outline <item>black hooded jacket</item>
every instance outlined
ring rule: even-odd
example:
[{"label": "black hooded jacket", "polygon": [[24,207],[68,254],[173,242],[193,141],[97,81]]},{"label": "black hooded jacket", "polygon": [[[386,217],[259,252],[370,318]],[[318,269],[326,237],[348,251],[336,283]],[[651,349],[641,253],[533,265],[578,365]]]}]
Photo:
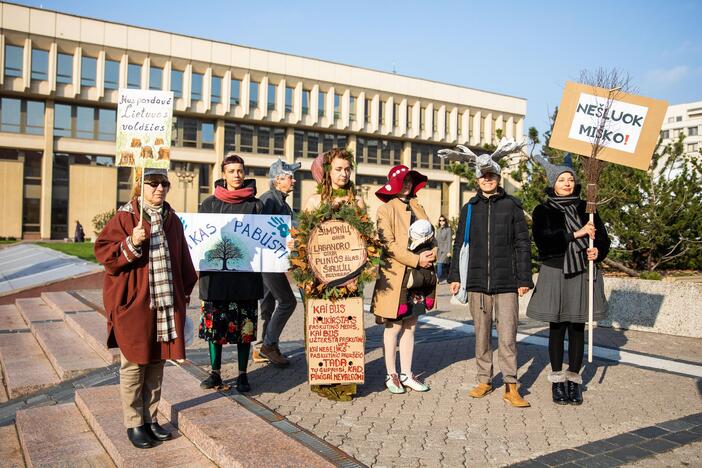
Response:
[{"label": "black hooded jacket", "polygon": [[[257,300],[263,297],[262,277],[260,273],[246,272],[228,272],[224,273],[214,272],[201,272],[199,282],[200,299],[206,301],[224,301]],[[199,213],[244,214],[263,214],[263,203],[255,197],[256,193],[255,179],[245,179],[243,187],[251,187],[255,190],[253,196],[238,203],[228,203],[218,199],[213,195],[204,200],[200,206]],[[223,178],[215,182],[215,186],[227,187]]]},{"label": "black hooded jacket", "polygon": [[528,229],[520,201],[516,198],[506,194],[502,188],[498,187],[497,193],[487,198],[479,191],[461,210],[453,251],[449,282],[460,282],[459,266],[460,252],[463,242],[468,205],[472,205],[470,232],[469,262],[467,284],[467,291],[491,294],[504,293],[516,293],[519,287],[533,288],[531,269],[531,247]]}]

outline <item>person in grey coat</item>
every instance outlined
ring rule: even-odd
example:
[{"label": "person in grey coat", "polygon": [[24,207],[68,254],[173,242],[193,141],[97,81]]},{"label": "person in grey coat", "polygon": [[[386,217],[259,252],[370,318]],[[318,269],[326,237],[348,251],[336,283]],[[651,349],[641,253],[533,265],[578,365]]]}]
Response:
[{"label": "person in grey coat", "polygon": [[437,266],[437,278],[439,282],[446,282],[448,277],[452,248],[452,232],[445,216],[441,215],[438,220],[438,224],[435,237],[437,242],[438,249]]},{"label": "person in grey coat", "polygon": [[[538,160],[546,169],[550,187],[546,189],[547,200],[534,208],[532,229],[541,264],[538,280],[527,309],[528,317],[549,323],[549,351],[551,371],[548,377],[552,385],[552,398],[554,403],[579,405],[583,402],[581,389],[582,379],[579,373],[583,362],[585,323],[588,319],[588,261],[601,262],[607,255],[611,244],[605,227],[597,213],[592,224],[588,220],[589,215],[585,212],[586,202],[579,197],[580,191],[575,172],[570,165],[556,166],[542,160]],[[594,282],[594,320],[604,319],[607,311],[602,275],[598,267]],[[563,368],[565,334],[568,334],[568,368],[564,373]],[[588,238],[594,238],[594,248],[588,248]]]},{"label": "person in grey coat", "polygon": [[[264,296],[260,302],[260,314],[262,321],[262,332],[261,339],[254,348],[253,358],[255,362],[269,362],[278,367],[284,367],[289,365],[289,360],[280,351],[278,343],[282,331],[295,309],[297,302],[285,273],[263,273]],[[288,194],[292,192],[295,184],[294,172],[300,168],[300,163],[288,164],[279,159],[269,168],[270,190],[261,195],[260,199],[263,203],[263,214],[284,215],[293,216],[292,210],[285,200]]]}]

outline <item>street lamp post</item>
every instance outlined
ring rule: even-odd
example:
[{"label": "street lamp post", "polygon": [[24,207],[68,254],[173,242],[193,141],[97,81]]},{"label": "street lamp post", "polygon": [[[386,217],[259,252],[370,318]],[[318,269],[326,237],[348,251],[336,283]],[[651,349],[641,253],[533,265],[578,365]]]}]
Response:
[{"label": "street lamp post", "polygon": [[187,195],[189,186],[192,184],[196,174],[194,171],[189,170],[188,171],[189,167],[187,167],[183,170],[176,170],[175,173],[178,178],[178,180],[182,183],[184,196],[184,201],[183,212],[187,212]]}]

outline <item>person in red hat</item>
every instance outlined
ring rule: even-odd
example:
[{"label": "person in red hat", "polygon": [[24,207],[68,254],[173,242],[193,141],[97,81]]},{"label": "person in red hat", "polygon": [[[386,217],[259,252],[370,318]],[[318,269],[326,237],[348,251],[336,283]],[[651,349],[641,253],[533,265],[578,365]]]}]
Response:
[{"label": "person in red hat", "polygon": [[[418,254],[409,250],[409,229],[411,224],[418,220],[428,220],[426,212],[416,199],[416,193],[427,184],[427,177],[403,165],[397,165],[390,170],[387,183],[376,191],[376,196],[385,203],[379,207],[377,213],[377,226],[379,238],[384,247],[384,263],[380,268],[373,295],[371,309],[376,318],[376,322],[384,325],[384,351],[387,374],[385,385],[391,393],[404,393],[406,388],[421,392],[428,391],[429,387],[418,379],[412,372],[412,361],[415,331],[419,315],[426,307],[412,307],[407,288],[402,287],[406,284],[408,272],[412,269],[429,267],[436,261],[437,247]],[[397,375],[396,358],[398,336],[399,340],[401,374]],[[405,291],[405,297],[401,297],[401,291]],[[426,308],[431,308],[427,302]]]}]

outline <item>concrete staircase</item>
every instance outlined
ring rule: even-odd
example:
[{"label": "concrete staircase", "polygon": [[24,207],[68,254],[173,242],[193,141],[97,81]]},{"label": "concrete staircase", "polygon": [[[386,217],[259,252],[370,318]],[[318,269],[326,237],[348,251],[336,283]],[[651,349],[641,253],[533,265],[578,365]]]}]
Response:
[{"label": "concrete staircase", "polygon": [[[0,466],[17,467],[63,466],[78,467],[182,467],[247,466],[306,467],[358,466],[340,462],[338,449],[310,442],[313,438],[281,417],[264,416],[262,407],[240,395],[230,396],[217,392],[201,390],[198,378],[178,365],[166,365],[158,422],[174,432],[174,439],[147,450],[135,449],[128,440],[122,420],[122,410],[118,384],[76,389],[74,401],[60,404],[44,400],[26,409],[15,410],[15,423],[0,427]],[[58,385],[64,381],[118,361],[118,354],[106,348],[106,320],[101,314],[66,292],[50,292],[38,298],[18,299],[14,305],[0,306],[0,360],[2,364],[4,384],[0,393],[0,403]],[[40,395],[27,397],[39,401]]]},{"label": "concrete staircase", "polygon": [[119,356],[117,351],[106,349],[106,318],[66,292],[44,292],[41,297],[17,299],[14,305],[0,305],[0,361],[3,370],[4,384],[1,399],[16,398],[79,376],[117,361]]}]

